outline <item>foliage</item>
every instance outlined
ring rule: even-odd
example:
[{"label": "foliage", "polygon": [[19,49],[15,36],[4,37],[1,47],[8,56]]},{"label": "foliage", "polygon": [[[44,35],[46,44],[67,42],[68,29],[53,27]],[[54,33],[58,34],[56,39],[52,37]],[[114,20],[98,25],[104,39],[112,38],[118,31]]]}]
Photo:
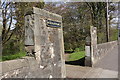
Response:
[{"label": "foliage", "polygon": [[[107,41],[107,35],[108,37],[107,30],[107,20],[106,22],[107,18],[107,4],[104,2],[88,2],[90,3],[86,2],[73,2],[71,3],[50,3],[46,4],[44,9],[45,9],[51,12],[56,13],[62,16],[63,18],[63,22],[64,38],[64,42],[65,50],[75,50],[75,48],[83,46],[82,47],[86,46],[85,45],[85,39],[87,35],[90,35],[89,29],[90,31],[90,25],[95,26],[93,27],[97,27],[98,41],[98,43],[103,43]],[[113,13],[115,10],[115,5],[116,7],[115,3],[109,3],[109,13]],[[111,21],[113,18],[111,14],[111,16]]]},{"label": "foliage", "polygon": [[80,50],[81,49],[77,48],[76,47],[75,52],[79,52]]},{"label": "foliage", "polygon": [[75,48],[75,52],[84,51],[85,51],[85,46],[80,46],[80,48]]},{"label": "foliage", "polygon": [[24,51],[24,47],[23,44],[25,43],[20,44],[16,44],[16,40],[14,39],[10,39],[7,44],[6,43],[2,51],[3,55],[14,54],[21,52],[19,51]]},{"label": "foliage", "polygon": [[22,57],[26,56],[26,53],[21,51],[21,52],[14,54],[12,54],[2,55],[2,57],[0,57],[0,61],[4,61],[9,60],[18,59]]},{"label": "foliage", "polygon": [[75,48],[80,47],[85,45],[85,38],[88,33],[89,35],[89,25],[87,25],[92,23],[88,20],[90,20],[90,15],[85,13],[88,12],[89,14],[89,8],[87,8],[86,4],[82,3],[60,3],[62,4],[58,3],[50,3],[46,5],[45,4],[45,9],[55,13],[60,14],[63,18],[63,27],[64,33],[63,31],[64,35],[64,42],[65,50],[75,50]]},{"label": "foliage", "polygon": [[44,4],[44,2],[19,2],[11,3],[13,2],[4,2],[3,0],[2,6],[3,10],[2,11],[2,24],[3,22],[2,31],[2,39],[3,45],[2,43],[3,49],[3,53],[2,51],[3,56],[6,56],[4,57],[9,59],[9,55],[10,57],[10,59],[16,58],[14,57],[18,55],[18,58],[21,52],[21,56],[23,51],[23,53],[25,52],[24,49],[25,48],[24,45],[24,21],[25,23],[24,19],[24,15],[27,8],[37,7],[42,8],[43,8]]},{"label": "foliage", "polygon": [[[106,42],[106,20],[106,3],[104,2],[88,2],[90,3],[85,2],[81,2],[65,3],[49,3],[45,4],[44,2],[39,2],[37,3],[33,2],[29,3],[23,2],[17,2],[13,3],[7,2],[8,3],[3,3],[2,7],[3,7],[2,15],[3,21],[2,19],[3,24],[2,25],[2,31],[3,49],[3,55],[7,55],[9,54],[13,55],[22,52],[24,52],[24,15],[27,8],[36,7],[43,8],[47,10],[48,11],[61,15],[63,18],[63,28],[64,42],[65,50],[70,50],[77,51],[75,55],[80,55],[80,52],[78,51],[84,51],[85,41],[86,36],[89,35],[90,35],[90,25],[92,25],[95,27],[97,27],[98,39],[98,43],[101,43]],[[110,16],[109,23],[112,24],[112,22],[111,22],[114,18],[115,4],[113,3],[109,3],[109,10]],[[110,41],[115,40],[117,39],[117,30],[112,28],[110,25]],[[81,55],[83,55],[83,52],[81,52]],[[116,36],[114,36],[115,34]],[[15,22],[17,23],[14,23]],[[13,27],[15,28],[12,28]]]},{"label": "foliage", "polygon": [[118,39],[118,30],[113,28],[111,28],[110,31],[110,41],[113,41]]}]

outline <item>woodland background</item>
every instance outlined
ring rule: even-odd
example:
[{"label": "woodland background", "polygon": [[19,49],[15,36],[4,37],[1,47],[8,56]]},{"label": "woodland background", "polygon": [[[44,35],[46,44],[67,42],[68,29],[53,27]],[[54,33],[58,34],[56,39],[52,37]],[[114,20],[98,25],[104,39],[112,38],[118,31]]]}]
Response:
[{"label": "woodland background", "polygon": [[[118,18],[117,17],[118,9],[118,5],[117,3],[109,2],[108,5],[108,19],[107,16],[107,3],[105,2],[66,2],[68,3],[61,2],[57,3],[48,2],[50,3],[42,2],[32,2],[28,3],[24,2],[3,2],[5,1],[1,2],[2,9],[2,13],[0,19],[0,30],[2,41],[1,43],[3,48],[2,49],[2,55],[3,61],[6,60],[17,58],[27,55],[26,54],[24,47],[24,32],[25,34],[24,28],[25,30],[24,22],[24,18],[25,10],[28,8],[32,7],[36,7],[61,15],[63,18],[63,23],[64,41],[65,51],[84,51],[85,44],[86,40],[85,42],[86,37],[90,35],[90,26],[92,26],[97,27],[98,43],[104,43],[110,41],[117,40],[117,33],[118,35],[117,27],[118,23],[117,22]],[[107,32],[107,27],[109,26],[109,33],[108,35]],[[108,26],[107,24],[107,20],[109,23],[109,25]],[[109,40],[107,37],[109,35]],[[11,56],[13,57],[8,57]]]}]

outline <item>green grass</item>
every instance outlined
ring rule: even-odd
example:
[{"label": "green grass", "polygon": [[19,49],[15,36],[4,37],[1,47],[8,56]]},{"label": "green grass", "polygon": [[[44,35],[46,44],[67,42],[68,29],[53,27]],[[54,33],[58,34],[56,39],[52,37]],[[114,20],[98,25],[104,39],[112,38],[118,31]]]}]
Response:
[{"label": "green grass", "polygon": [[72,50],[64,50],[67,51],[74,51]]},{"label": "green grass", "polygon": [[4,56],[0,57],[0,61],[3,61],[16,59],[21,58],[27,55],[26,54],[25,52],[20,52],[15,54],[3,55]]},{"label": "green grass", "polygon": [[79,51],[81,52],[76,52],[69,55],[69,61],[74,61],[82,58],[85,57],[85,51]]}]

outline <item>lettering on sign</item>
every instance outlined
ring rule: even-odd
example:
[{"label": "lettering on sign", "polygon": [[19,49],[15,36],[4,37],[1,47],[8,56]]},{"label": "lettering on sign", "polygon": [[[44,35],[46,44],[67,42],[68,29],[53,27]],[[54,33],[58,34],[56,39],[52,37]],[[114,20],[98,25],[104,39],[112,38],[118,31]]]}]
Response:
[{"label": "lettering on sign", "polygon": [[50,20],[46,20],[46,26],[49,27],[55,27],[56,28],[61,27],[61,22],[54,21]]}]

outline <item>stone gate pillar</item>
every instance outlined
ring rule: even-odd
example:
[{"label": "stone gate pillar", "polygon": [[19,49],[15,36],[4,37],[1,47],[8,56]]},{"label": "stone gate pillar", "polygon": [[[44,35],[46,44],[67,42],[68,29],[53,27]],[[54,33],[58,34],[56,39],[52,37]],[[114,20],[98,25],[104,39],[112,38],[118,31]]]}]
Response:
[{"label": "stone gate pillar", "polygon": [[[26,14],[25,15],[25,41],[26,49],[28,53],[34,55],[41,71],[42,75],[45,75],[41,78],[64,78],[66,77],[65,64],[65,60],[63,55],[64,53],[64,45],[63,38],[62,21],[62,17],[59,15],[52,13],[49,12],[42,9],[36,8],[34,6],[34,8],[27,10]],[[41,76],[40,74],[39,78]]]},{"label": "stone gate pillar", "polygon": [[92,26],[91,27],[90,31],[91,35],[91,61],[92,67],[93,65],[96,61],[97,59],[96,60],[97,57],[97,53],[98,55],[97,50],[98,52],[97,47],[97,28]]},{"label": "stone gate pillar", "polygon": [[86,45],[85,48],[86,55],[85,60],[85,65],[88,66],[92,67],[93,65],[96,61],[95,60],[97,59],[94,59],[98,57],[95,55],[99,54],[97,52],[97,28],[92,26],[90,28],[90,40],[88,41],[90,41],[89,45]]}]

